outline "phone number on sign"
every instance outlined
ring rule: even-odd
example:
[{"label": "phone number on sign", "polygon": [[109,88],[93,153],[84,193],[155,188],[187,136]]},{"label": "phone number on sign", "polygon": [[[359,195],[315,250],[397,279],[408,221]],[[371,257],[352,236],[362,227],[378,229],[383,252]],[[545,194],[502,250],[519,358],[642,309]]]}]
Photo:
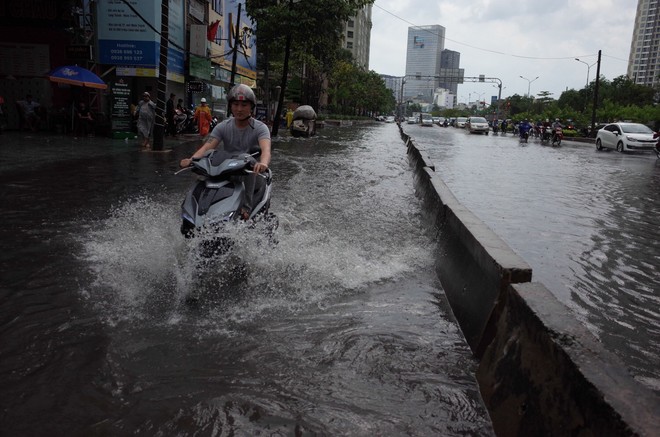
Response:
[{"label": "phone number on sign", "polygon": [[109,58],[113,61],[139,61],[143,60],[143,56],[139,56],[119,55],[113,55]]}]

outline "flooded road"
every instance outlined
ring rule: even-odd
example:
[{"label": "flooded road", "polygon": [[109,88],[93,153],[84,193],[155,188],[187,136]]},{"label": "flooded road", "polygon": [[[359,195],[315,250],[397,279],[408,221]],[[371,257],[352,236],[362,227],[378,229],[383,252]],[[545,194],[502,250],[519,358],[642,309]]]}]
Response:
[{"label": "flooded road", "polygon": [[373,124],[362,127],[325,128],[313,140],[282,138],[273,145],[274,192],[271,210],[281,219],[275,248],[264,244],[264,235],[236,227],[234,237],[239,242],[233,255],[211,261],[199,259],[196,242],[183,239],[179,233],[179,205],[192,180],[190,175],[173,176],[179,158],[191,155],[194,145],[180,145],[170,153],[140,153],[135,144],[98,139],[88,144],[70,144],[68,139],[27,138],[0,150],[2,203],[0,317],[1,435],[114,435],[432,435],[455,436],[493,435],[473,374],[476,364],[451,313],[434,272],[433,244],[424,228],[404,148],[395,124]]},{"label": "flooded road", "polygon": [[565,141],[560,148],[545,146],[534,140],[523,146],[513,136],[471,135],[462,129],[434,127],[430,128],[407,124],[402,127],[428,152],[439,174],[459,200],[480,218],[529,263],[533,270],[533,280],[544,283],[605,345],[622,359],[635,378],[660,394],[660,228],[660,161],[653,154],[622,154],[612,151],[597,152],[594,145]]}]

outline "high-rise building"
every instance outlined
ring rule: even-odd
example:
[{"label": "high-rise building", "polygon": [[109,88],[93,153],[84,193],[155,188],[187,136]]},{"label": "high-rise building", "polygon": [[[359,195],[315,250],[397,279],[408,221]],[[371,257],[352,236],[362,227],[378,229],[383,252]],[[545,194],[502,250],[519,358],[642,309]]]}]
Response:
[{"label": "high-rise building", "polygon": [[[460,65],[460,52],[454,51],[448,49],[444,49],[441,53],[441,69],[459,69]],[[458,83],[445,81],[440,83],[440,87],[448,90],[455,96],[457,95],[457,91]]]},{"label": "high-rise building", "polygon": [[386,88],[392,91],[394,97],[397,102],[403,102],[403,97],[401,93],[402,91],[402,82],[403,78],[399,76],[393,76],[381,74],[380,76],[384,83]]},{"label": "high-rise building", "polygon": [[644,85],[653,86],[660,83],[660,0],[638,0],[637,9],[630,52],[627,73],[628,77],[635,83]]},{"label": "high-rise building", "polygon": [[439,80],[435,78],[439,73],[441,66],[441,54],[444,48],[445,27],[438,25],[408,27],[406,62],[406,81],[404,87],[404,99],[412,99],[431,103],[433,99],[433,92],[439,85]]},{"label": "high-rise building", "polygon": [[350,50],[357,65],[368,71],[369,66],[370,44],[370,37],[372,26],[372,5],[367,5],[360,9],[355,16],[351,17],[344,25],[344,48]]}]

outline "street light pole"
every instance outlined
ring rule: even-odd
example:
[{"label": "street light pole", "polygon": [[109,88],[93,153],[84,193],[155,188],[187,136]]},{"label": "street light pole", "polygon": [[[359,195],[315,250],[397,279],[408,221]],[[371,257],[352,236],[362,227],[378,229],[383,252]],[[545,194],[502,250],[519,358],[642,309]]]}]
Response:
[{"label": "street light pole", "polygon": [[531,80],[522,76],[518,76],[521,78],[528,81],[528,86],[527,97],[531,96],[530,95],[530,91],[531,83],[538,79],[540,77],[538,76]]},{"label": "street light pole", "polygon": [[590,65],[586,62],[581,60],[578,58],[574,58],[575,60],[584,64],[587,66],[587,75],[586,84],[585,88],[588,88],[589,84],[590,68],[598,62],[594,62],[596,63]]},{"label": "street light pole", "polygon": [[403,112],[404,111],[403,104],[404,90],[404,86],[406,82],[406,76],[403,76],[401,79],[400,95],[399,102],[399,108],[398,115],[400,120],[404,115]]}]

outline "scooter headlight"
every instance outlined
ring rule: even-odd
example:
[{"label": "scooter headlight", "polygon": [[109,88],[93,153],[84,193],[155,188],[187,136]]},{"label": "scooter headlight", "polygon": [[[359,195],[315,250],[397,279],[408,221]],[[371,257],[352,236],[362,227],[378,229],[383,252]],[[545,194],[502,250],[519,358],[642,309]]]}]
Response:
[{"label": "scooter headlight", "polygon": [[216,225],[232,221],[236,212],[232,211],[227,213],[222,216],[215,218],[209,222],[212,225]]},{"label": "scooter headlight", "polygon": [[194,217],[193,219],[189,214],[184,211],[183,213],[182,211],[182,219],[183,219],[193,224],[195,223]]}]

